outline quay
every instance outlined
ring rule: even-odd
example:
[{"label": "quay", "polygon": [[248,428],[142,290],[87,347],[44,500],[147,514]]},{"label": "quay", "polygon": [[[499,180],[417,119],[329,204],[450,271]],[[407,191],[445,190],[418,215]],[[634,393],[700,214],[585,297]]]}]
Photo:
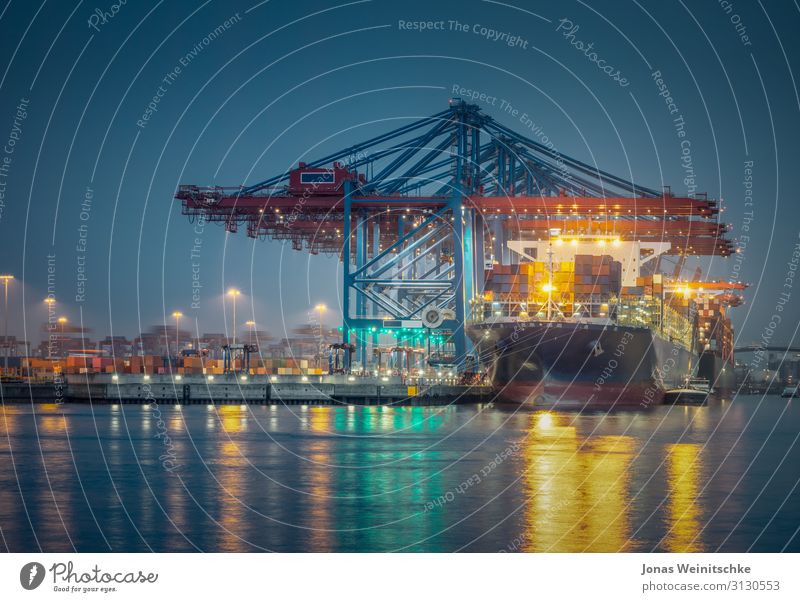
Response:
[{"label": "quay", "polygon": [[125,404],[144,404],[151,403],[192,405],[197,404],[330,405],[365,405],[436,406],[488,402],[493,399],[491,388],[485,385],[467,385],[445,382],[403,383],[400,378],[355,377],[342,375],[302,376],[282,376],[277,378],[266,375],[250,376],[231,374],[210,377],[199,375],[174,376],[170,375],[85,374],[71,375],[63,381],[37,382],[0,382],[0,398],[2,402]]}]

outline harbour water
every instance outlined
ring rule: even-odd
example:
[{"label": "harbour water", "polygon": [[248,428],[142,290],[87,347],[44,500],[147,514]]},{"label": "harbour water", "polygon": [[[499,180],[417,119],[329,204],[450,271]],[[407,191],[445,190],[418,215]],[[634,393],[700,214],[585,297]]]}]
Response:
[{"label": "harbour water", "polygon": [[0,549],[13,552],[194,551],[589,551],[606,552],[629,551],[800,551],[800,492],[798,488],[800,403],[776,397],[741,396],[733,400],[717,400],[704,407],[662,406],[645,410],[590,414],[480,405],[438,408],[406,407],[213,406],[46,404],[6,404],[0,407]]}]

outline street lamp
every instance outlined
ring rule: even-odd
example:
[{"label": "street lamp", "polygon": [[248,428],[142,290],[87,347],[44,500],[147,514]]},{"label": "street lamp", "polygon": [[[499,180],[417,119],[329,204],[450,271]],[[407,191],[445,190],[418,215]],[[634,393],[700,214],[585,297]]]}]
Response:
[{"label": "street lamp", "polygon": [[236,299],[241,293],[238,289],[233,288],[229,289],[227,294],[232,297],[233,301],[233,345],[237,344],[236,343]]},{"label": "street lamp", "polygon": [[57,321],[60,326],[60,349],[62,357],[64,356],[64,350],[65,330],[65,326],[68,321],[66,317],[62,316],[57,319]]},{"label": "street lamp", "polygon": [[4,284],[5,307],[4,308],[4,344],[5,348],[4,361],[4,374],[7,374],[8,370],[8,356],[10,352],[10,347],[8,339],[8,288],[10,280],[14,280],[14,276],[9,274],[2,274],[0,277]]},{"label": "street lamp", "polygon": [[252,320],[248,320],[245,324],[250,328],[250,337],[249,342],[252,347],[253,342],[255,326],[256,322]]},{"label": "street lamp", "polygon": [[327,309],[324,304],[316,304],[315,309],[319,314],[319,333],[318,356],[318,367],[322,365],[323,351],[323,334],[322,315]]},{"label": "street lamp", "polygon": [[314,307],[319,314],[319,332],[320,340],[322,337],[322,315],[327,309],[326,305],[322,304],[318,304]]},{"label": "street lamp", "polygon": [[[54,306],[56,301],[54,296],[49,296],[44,299],[44,303],[48,306],[48,315],[47,319],[48,329],[49,331],[50,318],[50,314],[54,313]],[[52,359],[52,346],[48,335],[48,359]]]},{"label": "street lamp", "polygon": [[179,319],[183,316],[182,312],[178,311],[174,311],[171,316],[175,318],[176,328],[176,353],[175,357],[178,358],[179,354]]}]

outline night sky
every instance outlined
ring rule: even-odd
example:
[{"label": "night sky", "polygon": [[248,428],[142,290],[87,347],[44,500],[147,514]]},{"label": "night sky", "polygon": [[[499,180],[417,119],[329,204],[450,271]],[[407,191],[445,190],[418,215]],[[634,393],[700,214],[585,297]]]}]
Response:
[{"label": "night sky", "polygon": [[[703,192],[722,201],[733,239],[749,235],[739,260],[703,257],[698,261],[707,277],[725,279],[735,274],[751,285],[745,305],[733,311],[739,342],[759,340],[783,292],[791,293],[771,343],[791,343],[800,319],[800,278],[794,290],[783,287],[800,233],[797,140],[800,129],[800,102],[794,73],[798,67],[800,10],[795,2],[508,2],[398,2],[182,1],[73,2],[11,0],[0,7],[0,143],[0,272],[12,272],[10,333],[37,342],[45,316],[49,265],[59,314],[92,329],[92,339],[112,333],[132,337],[181,309],[200,333],[223,331],[222,292],[233,285],[243,290],[237,321],[251,320],[278,336],[305,320],[315,303],[327,304],[329,324],[339,323],[340,291],[338,259],[296,252],[278,242],[254,241],[211,224],[197,234],[172,197],[179,183],[230,185],[258,182],[293,166],[398,126],[398,119],[416,119],[445,109],[455,87],[486,95],[474,101],[510,127],[525,134],[525,125],[501,110],[502,99],[532,117],[561,152],[655,189],[668,184],[676,194]],[[192,310],[192,248],[200,237],[201,307]],[[682,114],[686,136],[679,139],[673,119]],[[657,73],[674,100],[672,108],[661,94]],[[691,164],[687,166],[681,140],[689,140]],[[146,112],[155,96],[156,112]]]}]

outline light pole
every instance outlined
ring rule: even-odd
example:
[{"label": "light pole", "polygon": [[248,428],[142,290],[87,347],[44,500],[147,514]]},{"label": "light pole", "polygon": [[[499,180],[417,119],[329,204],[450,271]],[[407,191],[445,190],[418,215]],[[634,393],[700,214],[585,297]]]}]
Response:
[{"label": "light pole", "polygon": [[322,317],[324,312],[328,308],[323,304],[317,304],[315,308],[319,315],[319,332],[318,355],[318,361],[317,366],[321,368],[323,356],[323,343],[324,345],[323,336]]},{"label": "light pole", "polygon": [[47,344],[48,352],[48,359],[52,359],[52,348],[49,331],[50,329],[50,314],[54,312],[54,306],[56,302],[55,297],[49,296],[44,299],[44,303],[48,306],[48,314],[47,318],[48,332],[48,340]]},{"label": "light pole", "polygon": [[2,274],[0,278],[4,283],[5,292],[4,293],[5,298],[4,317],[4,344],[5,348],[4,361],[4,375],[7,375],[8,369],[8,356],[10,352],[10,345],[8,339],[8,288],[10,280],[14,280],[14,276],[9,274]]},{"label": "light pole", "polygon": [[249,343],[252,347],[253,343],[254,333],[256,323],[252,320],[247,320],[246,325],[250,328],[250,332]]},{"label": "light pole", "polygon": [[59,317],[57,321],[60,326],[60,343],[59,347],[61,352],[62,357],[64,357],[64,352],[65,330],[65,326],[68,321],[68,318],[61,316],[63,317]]},{"label": "light pole", "polygon": [[176,330],[176,352],[175,356],[177,361],[179,354],[179,319],[183,316],[182,312],[178,311],[174,311],[171,316],[175,318]]},{"label": "light pole", "polygon": [[233,301],[233,329],[232,327],[233,335],[233,340],[232,345],[236,345],[236,299],[241,293],[238,289],[232,288],[228,290],[228,295],[232,297]]},{"label": "light pole", "polygon": [[319,314],[319,334],[321,340],[322,338],[322,314],[327,310],[326,305],[322,304],[318,304],[315,308]]}]

